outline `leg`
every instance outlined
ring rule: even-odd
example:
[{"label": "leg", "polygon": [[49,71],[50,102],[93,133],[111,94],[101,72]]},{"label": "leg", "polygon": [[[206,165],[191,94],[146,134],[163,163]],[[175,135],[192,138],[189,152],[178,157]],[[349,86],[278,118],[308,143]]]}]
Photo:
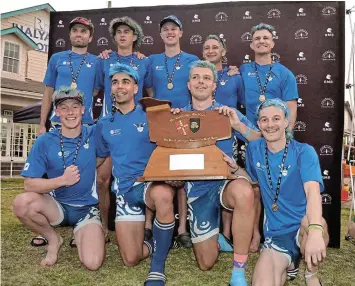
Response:
[{"label": "leg", "polygon": [[97,170],[98,195],[99,197],[99,207],[101,215],[103,228],[105,235],[106,237],[108,233],[108,216],[110,204],[110,198],[109,187],[112,169],[112,158],[108,156],[104,162]]},{"label": "leg", "polygon": [[60,224],[59,220],[63,220],[63,214],[61,214],[57,204],[52,197],[47,194],[41,194],[29,192],[17,195],[13,203],[14,213],[24,225],[35,232],[40,234],[48,240],[47,255],[41,262],[41,266],[51,266],[55,264],[57,260],[59,250],[63,242],[63,240],[55,231],[50,224]]},{"label": "leg", "polygon": [[236,179],[228,184],[222,193],[221,202],[225,208],[233,210],[232,227],[233,240],[234,258],[232,276],[230,281],[230,285],[247,285],[245,278],[245,268],[246,264],[253,231],[255,214],[254,203],[254,192],[249,182],[245,179]]},{"label": "leg", "polygon": [[264,285],[266,286],[273,285],[277,286],[284,285],[286,281],[286,269],[288,265],[289,261],[285,255],[272,249],[267,249],[267,248],[262,251],[260,256],[255,267],[252,279],[252,286],[260,286]]},{"label": "leg", "polygon": [[197,262],[200,269],[204,271],[208,271],[208,270],[212,269],[216,262],[219,254],[218,241],[218,235],[216,234],[206,240],[200,242],[196,242],[193,244],[193,248],[196,259]]},{"label": "leg", "polygon": [[251,240],[250,251],[252,252],[256,252],[259,250],[260,240],[261,238],[259,228],[260,219],[261,211],[261,201],[260,190],[258,186],[257,186],[253,188],[254,192],[254,199],[255,217],[255,221],[253,231],[252,242]]},{"label": "leg", "polygon": [[145,240],[148,240],[152,238],[152,227],[154,216],[154,214],[152,210],[147,207],[146,206],[145,227],[144,236]]},{"label": "leg", "polygon": [[183,247],[187,248],[191,248],[192,246],[190,235],[187,231],[186,225],[187,221],[187,197],[185,188],[180,188],[177,193],[178,193],[178,206],[179,220],[178,235],[177,240]]},{"label": "leg", "polygon": [[175,192],[173,188],[166,184],[151,183],[146,190],[145,199],[146,205],[150,208],[156,211],[156,217],[153,226],[153,235],[155,251],[152,256],[152,260],[150,268],[150,272],[146,281],[146,285],[164,285],[165,279],[165,263],[170,247],[174,231],[175,221],[173,203],[174,194]]},{"label": "leg", "polygon": [[[304,216],[301,222],[301,226],[299,234],[299,238],[298,240],[300,245],[300,249],[303,256],[305,255],[305,248],[307,240],[308,234],[308,229],[309,223],[307,217],[308,216]],[[317,276],[318,269],[318,265],[312,268],[314,269],[307,269],[307,266],[306,269],[306,281],[308,286],[316,286],[321,285]],[[324,232],[323,239],[324,237],[325,246],[327,246],[329,242],[329,238],[328,229],[325,219],[323,217],[321,222],[324,230]]]},{"label": "leg", "polygon": [[222,216],[223,234],[224,236],[229,239],[231,238],[231,229],[233,213],[232,212],[225,209],[222,209]]}]

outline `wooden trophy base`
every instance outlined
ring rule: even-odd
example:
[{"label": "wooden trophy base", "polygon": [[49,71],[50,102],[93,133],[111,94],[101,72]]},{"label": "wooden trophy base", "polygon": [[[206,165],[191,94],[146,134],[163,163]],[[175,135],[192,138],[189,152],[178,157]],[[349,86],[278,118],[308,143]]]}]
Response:
[{"label": "wooden trophy base", "polygon": [[142,177],[138,178],[138,181],[179,181],[202,180],[211,180],[234,179],[237,177],[231,174],[228,164],[224,161],[222,151],[215,145],[209,146],[191,149],[175,149],[158,146],[153,152]]}]

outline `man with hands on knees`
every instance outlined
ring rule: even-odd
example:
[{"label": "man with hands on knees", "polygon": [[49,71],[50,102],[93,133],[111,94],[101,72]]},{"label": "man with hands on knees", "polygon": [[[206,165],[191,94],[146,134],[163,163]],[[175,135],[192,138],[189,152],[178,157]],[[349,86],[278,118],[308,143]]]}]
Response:
[{"label": "man with hands on knees", "polygon": [[292,139],[289,120],[290,112],[286,103],[279,99],[270,99],[261,103],[257,109],[258,125],[263,137],[248,144],[247,150],[246,167],[251,179],[259,182],[261,195],[265,208],[264,229],[265,241],[253,275],[253,285],[284,285],[286,278],[286,270],[293,263],[298,260],[300,253],[304,256],[307,266],[305,274],[307,286],[321,285],[317,277],[318,265],[326,258],[326,249],[329,239],[326,222],[322,217],[322,206],[320,193],[324,188],[318,157],[313,147],[307,144],[298,142]]},{"label": "man with hands on knees", "polygon": [[[96,155],[94,135],[94,127],[86,127],[82,125],[82,118],[84,111],[83,95],[79,90],[67,87],[54,91],[53,99],[56,114],[60,119],[62,128],[56,128],[49,132],[39,136],[32,148],[22,172],[25,178],[24,185],[24,193],[17,196],[13,203],[14,213],[25,226],[38,233],[48,240],[47,256],[41,261],[40,266],[51,266],[55,264],[58,258],[58,254],[63,240],[52,227],[57,226],[72,226],[78,250],[79,259],[88,270],[96,270],[100,268],[103,262],[105,253],[104,238],[99,211],[97,207],[98,199],[96,188]],[[48,173],[48,179],[42,179],[44,173]]]},{"label": "man with hands on knees", "polygon": [[[236,173],[237,179],[233,180],[207,181],[188,181],[185,185],[187,192],[191,234],[195,256],[200,269],[205,270],[211,269],[217,261],[219,251],[234,251],[233,269],[229,285],[247,285],[245,274],[245,268],[247,261],[249,248],[252,236],[255,212],[253,208],[254,200],[254,193],[248,177]],[[213,99],[213,92],[216,87],[217,75],[215,66],[211,63],[204,61],[197,61],[191,65],[188,85],[192,98],[192,103],[182,109],[171,109],[174,114],[186,111],[203,110],[212,110],[217,109],[221,116],[228,116],[233,130],[233,134],[245,141],[254,140],[260,138],[260,132],[250,123],[248,119],[235,109],[220,104]],[[232,225],[233,243],[226,240],[219,232],[220,205],[233,212]],[[224,153],[224,158],[230,166],[232,161],[233,135],[231,139],[219,140],[216,144]]]}]

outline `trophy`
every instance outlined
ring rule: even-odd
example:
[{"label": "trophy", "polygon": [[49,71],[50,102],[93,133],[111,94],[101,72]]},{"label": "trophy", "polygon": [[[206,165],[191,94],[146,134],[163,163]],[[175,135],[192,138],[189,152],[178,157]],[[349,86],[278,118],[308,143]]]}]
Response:
[{"label": "trophy", "polygon": [[216,141],[231,138],[231,126],[228,117],[219,114],[218,110],[200,111],[186,111],[176,114],[171,113],[171,104],[169,101],[159,100],[152,98],[143,98],[139,100],[147,114],[150,141],[155,142],[157,146],[153,152],[142,176],[137,181],[162,181],[207,180],[233,179],[237,178],[231,174],[229,166],[223,159],[223,153],[216,145]]}]

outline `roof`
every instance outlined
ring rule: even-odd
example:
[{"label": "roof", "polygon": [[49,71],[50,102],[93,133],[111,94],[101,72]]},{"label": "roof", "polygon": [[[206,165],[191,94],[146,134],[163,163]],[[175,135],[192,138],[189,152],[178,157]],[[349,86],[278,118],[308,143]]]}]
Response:
[{"label": "roof", "polygon": [[42,82],[30,80],[21,81],[2,77],[1,80],[1,88],[6,88],[23,91],[33,92],[43,94],[44,90],[44,86]]},{"label": "roof", "polygon": [[20,15],[23,14],[32,12],[45,9],[49,11],[49,12],[53,12],[57,11],[48,3],[46,3],[44,4],[38,5],[30,7],[12,11],[6,13],[2,13],[0,16],[0,18],[1,20],[7,18]]},{"label": "roof", "polygon": [[2,36],[10,34],[15,34],[29,46],[33,48],[34,49],[38,49],[38,45],[28,36],[22,30],[17,27],[11,27],[13,28],[9,28],[1,30],[1,36]]}]

